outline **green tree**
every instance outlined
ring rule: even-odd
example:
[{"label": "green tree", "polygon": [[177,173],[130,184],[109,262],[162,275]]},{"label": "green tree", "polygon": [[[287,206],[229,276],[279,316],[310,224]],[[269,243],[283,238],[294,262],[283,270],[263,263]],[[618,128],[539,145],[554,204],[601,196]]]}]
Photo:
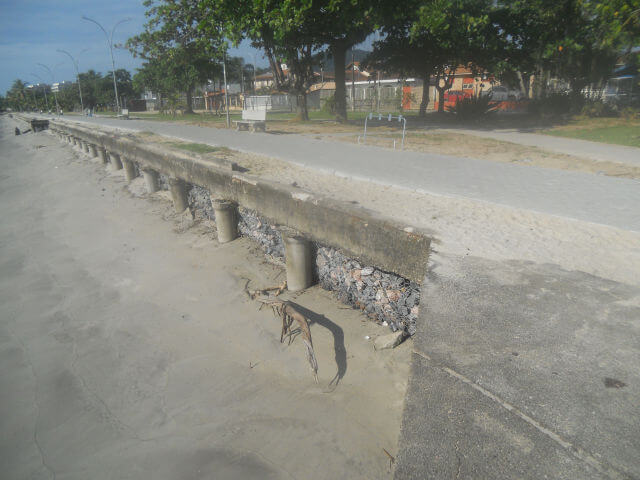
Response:
[{"label": "green tree", "polygon": [[[104,82],[103,77],[100,73],[91,69],[86,72],[80,73],[79,76],[83,91],[83,99],[85,108],[94,109],[100,103],[102,103],[103,99]],[[110,97],[113,98],[113,93]]]},{"label": "green tree", "polygon": [[572,91],[578,95],[587,84],[602,84],[613,69],[619,50],[621,36],[602,13],[609,8],[598,8],[598,2],[585,0],[503,0],[497,3],[497,20],[501,27],[501,35],[505,45],[505,61],[499,66],[504,73],[515,72],[523,91],[528,91],[528,78],[534,74],[533,97],[540,97],[546,95],[549,79],[553,76],[567,81]]},{"label": "green tree", "polygon": [[[200,26],[204,32],[212,37],[223,34],[236,45],[244,38],[249,39],[254,47],[264,49],[273,73],[276,89],[294,94],[297,99],[297,118],[301,120],[309,120],[306,99],[307,91],[314,80],[314,54],[322,46],[321,33],[322,26],[312,2],[305,0],[251,0],[240,2],[233,0],[202,0],[199,5],[204,16]],[[287,73],[282,67],[283,62],[287,67]]]},{"label": "green tree", "polygon": [[335,87],[335,110],[336,120],[340,122],[347,122],[346,90],[346,81],[345,68],[347,51],[366,39],[369,34],[373,32],[377,24],[382,21],[387,10],[387,3],[373,0],[362,1],[342,0],[330,0],[322,2],[313,2],[316,9],[314,14],[317,22],[323,25],[319,30],[321,43],[326,43],[334,61]]},{"label": "green tree", "polygon": [[34,104],[31,98],[28,98],[32,95],[27,90],[25,82],[19,79],[16,79],[6,94],[7,98],[6,100],[10,109],[20,111],[32,108]]},{"label": "green tree", "polygon": [[423,81],[423,97],[420,108],[420,115],[425,115],[429,97],[429,79],[434,75],[439,96],[439,113],[444,111],[444,94],[452,85],[455,71],[461,64],[475,70],[490,68],[500,53],[500,44],[497,40],[497,27],[492,18],[494,3],[490,0],[410,0],[386,12],[382,31],[384,38],[374,44],[374,50],[368,62],[376,67],[401,74],[419,76]]},{"label": "green tree", "polygon": [[179,87],[187,95],[187,112],[192,112],[192,99],[195,86],[203,84],[220,70],[217,60],[223,52],[223,45],[220,36],[211,31],[206,38],[198,28],[201,18],[197,0],[145,0],[144,5],[148,8],[146,15],[149,19],[142,33],[127,40],[127,46],[134,55],[155,63],[150,67],[152,71],[160,64],[167,68],[166,75],[172,76],[168,83]]}]

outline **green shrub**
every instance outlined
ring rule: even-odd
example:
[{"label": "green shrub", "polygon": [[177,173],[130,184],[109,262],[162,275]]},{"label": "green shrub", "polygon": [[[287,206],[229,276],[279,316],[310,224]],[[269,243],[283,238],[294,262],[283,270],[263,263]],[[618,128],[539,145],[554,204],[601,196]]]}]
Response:
[{"label": "green shrub", "polygon": [[639,109],[628,106],[620,110],[620,116],[624,118],[626,120],[633,120],[637,118],[640,118],[640,110],[637,110]]},{"label": "green shrub", "polygon": [[325,99],[322,105],[322,111],[327,112],[331,114],[335,114],[336,112],[336,102],[335,97],[336,96],[332,95]]},{"label": "green shrub", "polygon": [[580,112],[584,104],[585,100],[583,96],[566,93],[553,93],[543,97],[533,100],[529,103],[528,110],[532,114],[546,117],[566,115]]},{"label": "green shrub", "polygon": [[598,99],[599,100],[590,100],[586,101],[580,113],[585,116],[597,118],[604,117],[615,117],[619,115],[619,113],[615,105],[610,104]]},{"label": "green shrub", "polygon": [[462,98],[457,100],[455,106],[448,106],[447,109],[450,113],[454,114],[456,119],[460,121],[473,121],[482,119],[489,115],[494,113],[497,109],[497,102],[493,102],[490,95],[486,95],[482,96]]}]

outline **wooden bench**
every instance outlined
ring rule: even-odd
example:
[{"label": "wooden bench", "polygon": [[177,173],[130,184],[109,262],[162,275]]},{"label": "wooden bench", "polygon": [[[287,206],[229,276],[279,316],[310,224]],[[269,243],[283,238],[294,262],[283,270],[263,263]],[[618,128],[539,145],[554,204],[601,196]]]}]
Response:
[{"label": "wooden bench", "polygon": [[233,121],[236,123],[236,128],[238,131],[243,130],[250,130],[252,133],[259,129],[266,132],[266,109],[252,109],[250,110],[242,110],[242,120]]}]

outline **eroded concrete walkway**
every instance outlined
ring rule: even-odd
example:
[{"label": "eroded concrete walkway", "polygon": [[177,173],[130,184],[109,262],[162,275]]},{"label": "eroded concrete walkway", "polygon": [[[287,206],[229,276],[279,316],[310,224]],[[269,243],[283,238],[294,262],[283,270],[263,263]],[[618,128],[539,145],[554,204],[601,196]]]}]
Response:
[{"label": "eroded concrete walkway", "polygon": [[396,480],[456,478],[473,479],[640,479],[640,415],[637,408],[640,395],[640,288],[546,265],[518,261],[498,262],[472,257],[435,256],[422,290],[421,311],[402,428]]}]

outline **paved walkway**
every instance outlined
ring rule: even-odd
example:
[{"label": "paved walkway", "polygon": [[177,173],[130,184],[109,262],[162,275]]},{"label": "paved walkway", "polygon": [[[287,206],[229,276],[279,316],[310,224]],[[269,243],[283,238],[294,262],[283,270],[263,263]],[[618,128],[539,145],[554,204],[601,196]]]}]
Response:
[{"label": "paved walkway", "polygon": [[224,129],[201,127],[187,124],[144,120],[123,120],[93,117],[67,119],[113,126],[140,131],[149,131],[190,141],[224,146],[241,151],[274,157],[297,164],[345,177],[435,194],[457,196],[617,227],[640,232],[640,181],[614,178],[583,173],[500,163],[473,159],[404,151],[395,151],[334,141],[318,140],[300,135],[238,132]]},{"label": "paved walkway", "polygon": [[640,418],[636,404],[640,394],[640,351],[640,288],[609,281],[579,272],[566,272],[554,266],[515,261],[499,262],[471,257],[434,256],[421,293],[421,312],[414,341],[414,352],[395,472],[395,480],[418,479],[636,479],[640,478]]},{"label": "paved walkway", "polygon": [[559,153],[578,156],[598,161],[607,161],[640,167],[640,148],[569,138],[533,133],[522,132],[521,130],[513,129],[489,130],[465,129],[437,129],[441,131],[466,134],[524,145],[538,147],[542,149]]}]

